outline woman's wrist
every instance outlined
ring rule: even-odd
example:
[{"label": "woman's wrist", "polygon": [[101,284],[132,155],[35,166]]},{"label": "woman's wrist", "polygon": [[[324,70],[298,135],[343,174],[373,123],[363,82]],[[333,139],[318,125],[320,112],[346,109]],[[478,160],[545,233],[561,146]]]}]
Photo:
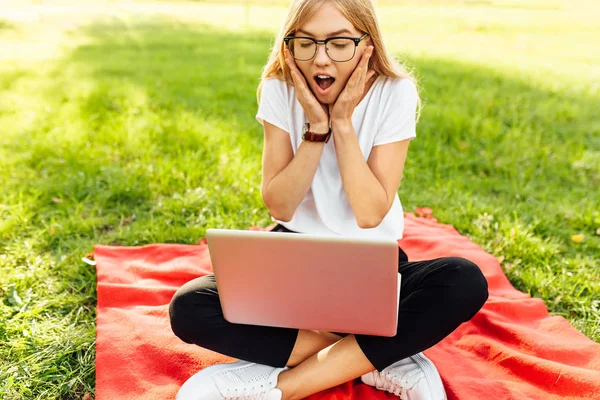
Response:
[{"label": "woman's wrist", "polygon": [[344,134],[348,132],[352,131],[353,127],[352,122],[351,120],[332,120],[332,129],[335,133]]},{"label": "woman's wrist", "polygon": [[319,134],[324,134],[329,132],[329,125],[326,123],[315,123],[317,124],[310,123],[310,131]]}]

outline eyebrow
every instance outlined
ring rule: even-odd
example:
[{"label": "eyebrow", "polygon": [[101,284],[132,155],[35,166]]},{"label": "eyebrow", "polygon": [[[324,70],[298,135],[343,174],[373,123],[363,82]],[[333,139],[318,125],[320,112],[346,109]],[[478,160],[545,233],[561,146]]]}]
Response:
[{"label": "eyebrow", "polygon": [[[328,34],[325,36],[333,36],[343,33],[353,34],[347,29],[342,29]],[[304,30],[300,29],[298,29],[297,32],[300,32],[314,37],[315,35]]]}]

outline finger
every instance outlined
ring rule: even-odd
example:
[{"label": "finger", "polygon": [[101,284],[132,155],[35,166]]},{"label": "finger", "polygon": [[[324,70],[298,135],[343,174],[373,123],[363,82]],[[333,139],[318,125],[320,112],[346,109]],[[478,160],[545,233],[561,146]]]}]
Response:
[{"label": "finger", "polygon": [[291,55],[291,54],[288,49],[285,49],[285,59],[287,64],[291,71],[295,71],[296,73],[300,74],[300,71],[298,69],[296,63],[295,65],[295,60]]},{"label": "finger", "polygon": [[290,49],[285,48],[284,50],[284,54],[286,63],[291,64],[293,62],[293,58],[290,53],[289,50]]},{"label": "finger", "polygon": [[288,49],[285,49],[286,59],[286,63],[290,69],[290,71],[293,77],[295,82],[300,88],[307,89],[306,81],[304,77],[297,67],[294,59]]},{"label": "finger", "polygon": [[288,56],[288,52],[289,51],[285,50],[283,52],[284,57],[285,65],[287,65],[290,70],[290,74],[295,80],[294,73],[294,67],[293,69],[291,64],[290,66],[290,61]]},{"label": "finger", "polygon": [[372,54],[372,48],[370,45],[363,53],[359,64],[358,67],[358,68],[363,69],[367,69],[369,60]]},{"label": "finger", "polygon": [[361,76],[361,83],[364,83],[363,84],[369,80],[372,75],[373,74],[369,75],[369,73],[373,70],[369,70],[369,62],[372,52],[372,47],[370,47],[371,51],[367,50],[364,55],[362,60],[360,78]]},{"label": "finger", "polygon": [[361,78],[362,70],[362,58],[361,60],[353,72],[346,85],[347,86],[354,86],[358,84]]},{"label": "finger", "polygon": [[312,92],[304,76],[298,68],[296,64],[294,59],[288,49],[284,49],[286,63],[290,69],[290,72],[292,76],[296,90],[300,97],[307,99],[313,98],[316,100],[315,96]]},{"label": "finger", "polygon": [[360,81],[365,77],[368,70],[368,62],[372,53],[373,46],[369,46],[362,55],[359,63],[353,72],[350,79],[349,78],[348,84],[352,85],[356,85],[360,84]]},{"label": "finger", "polygon": [[363,54],[363,58],[361,60],[361,67],[364,71],[365,73],[365,75],[368,70],[368,64],[372,54],[373,50],[374,49],[370,46]]},{"label": "finger", "polygon": [[295,66],[293,62],[293,58],[291,58],[288,50],[286,48],[284,51],[285,62],[288,67],[289,67],[290,71],[290,72],[294,77],[295,67]]},{"label": "finger", "polygon": [[291,61],[289,52],[286,48],[284,51],[285,62],[286,64],[290,69],[290,73],[294,71],[294,66],[292,61]]},{"label": "finger", "polygon": [[374,49],[373,46],[369,46],[364,53],[365,58],[364,63],[366,64],[372,55]]},{"label": "finger", "polygon": [[292,69],[290,72],[297,92],[300,94],[304,93],[306,89],[306,86],[302,77],[302,76]]},{"label": "finger", "polygon": [[295,69],[294,73],[296,77],[298,84],[298,89],[306,95],[307,95],[311,92],[310,91],[308,84],[305,79],[303,74],[299,71]]}]

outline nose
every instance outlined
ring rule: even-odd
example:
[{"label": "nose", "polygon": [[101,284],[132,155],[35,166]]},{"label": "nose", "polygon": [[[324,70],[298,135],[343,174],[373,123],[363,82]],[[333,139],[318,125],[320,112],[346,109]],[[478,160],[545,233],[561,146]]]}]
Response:
[{"label": "nose", "polygon": [[327,64],[329,63],[330,59],[326,51],[325,44],[320,42],[317,46],[317,52],[315,56],[315,62],[320,65]]}]

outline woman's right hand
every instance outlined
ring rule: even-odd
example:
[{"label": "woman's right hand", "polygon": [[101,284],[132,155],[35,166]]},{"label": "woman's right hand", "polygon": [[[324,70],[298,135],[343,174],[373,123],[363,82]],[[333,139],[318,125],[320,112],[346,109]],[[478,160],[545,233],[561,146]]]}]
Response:
[{"label": "woman's right hand", "polygon": [[311,127],[320,126],[329,126],[329,108],[327,104],[323,104],[318,101],[312,92],[303,75],[296,65],[295,60],[291,55],[287,47],[284,51],[286,63],[290,69],[295,88],[295,93],[297,98],[304,110]]}]

